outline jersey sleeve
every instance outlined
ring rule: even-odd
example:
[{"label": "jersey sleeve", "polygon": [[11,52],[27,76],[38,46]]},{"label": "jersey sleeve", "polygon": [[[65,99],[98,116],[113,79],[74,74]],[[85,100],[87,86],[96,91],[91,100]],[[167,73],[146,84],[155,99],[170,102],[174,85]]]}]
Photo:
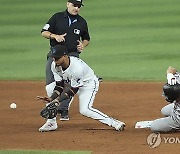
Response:
[{"label": "jersey sleeve", "polygon": [[41,31],[41,34],[44,30],[45,31],[53,32],[54,30],[56,19],[56,14],[54,14],[48,21],[44,26]]},{"label": "jersey sleeve", "polygon": [[86,20],[85,23],[83,31],[81,36],[82,40],[86,40],[90,41],[90,37],[88,27]]},{"label": "jersey sleeve", "polygon": [[174,75],[176,79],[178,84],[180,84],[180,72],[176,72]]}]

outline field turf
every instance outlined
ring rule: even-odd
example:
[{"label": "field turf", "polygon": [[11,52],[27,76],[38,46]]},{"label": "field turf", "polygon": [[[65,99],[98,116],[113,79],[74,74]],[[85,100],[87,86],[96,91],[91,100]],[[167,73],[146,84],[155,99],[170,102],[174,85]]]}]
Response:
[{"label": "field turf", "polygon": [[[85,6],[81,10],[80,14],[88,20],[89,30],[91,37],[91,42],[81,55],[81,58],[85,60],[95,71],[97,75],[102,76],[104,80],[137,81],[160,81],[165,80],[164,76],[166,69],[169,65],[172,65],[180,68],[179,54],[180,50],[180,29],[180,0],[153,0],[149,1],[143,0],[116,0],[104,2],[100,0],[96,0],[84,1]],[[45,76],[45,71],[46,55],[49,49],[49,40],[42,38],[40,33],[41,29],[54,12],[65,10],[66,0],[55,0],[51,1],[47,0],[0,0],[0,19],[1,23],[0,36],[0,80],[43,80]]]}]

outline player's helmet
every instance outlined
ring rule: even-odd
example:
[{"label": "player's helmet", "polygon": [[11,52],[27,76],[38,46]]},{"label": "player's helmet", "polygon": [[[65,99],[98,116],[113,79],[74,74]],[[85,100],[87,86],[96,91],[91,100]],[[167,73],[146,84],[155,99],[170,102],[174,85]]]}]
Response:
[{"label": "player's helmet", "polygon": [[163,96],[165,96],[166,100],[167,101],[172,103],[173,101],[177,100],[180,96],[180,84],[170,85],[166,83],[163,87]]}]

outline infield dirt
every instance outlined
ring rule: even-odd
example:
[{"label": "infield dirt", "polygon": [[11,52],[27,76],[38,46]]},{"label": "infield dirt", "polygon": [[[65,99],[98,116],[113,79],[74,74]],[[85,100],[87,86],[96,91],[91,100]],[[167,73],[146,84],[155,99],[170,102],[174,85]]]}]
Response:
[{"label": "infield dirt", "polygon": [[[166,103],[162,96],[162,87],[163,83],[155,82],[102,82],[94,103],[94,107],[110,116],[125,122],[126,124],[125,130],[121,132],[116,131],[108,126],[104,125],[97,121],[83,116],[78,112],[78,98],[76,96],[70,108],[70,121],[63,122],[58,120],[58,127],[57,131],[40,133],[38,130],[40,126],[44,124],[45,120],[39,116],[39,112],[45,106],[40,102],[36,101],[36,96],[39,95],[45,96],[45,82],[20,81],[0,81],[0,123],[1,121],[0,130],[0,149],[28,149],[49,150],[70,151],[74,150],[78,151],[82,150],[87,151],[92,151],[92,153],[112,154],[127,153],[178,153],[180,145],[178,142],[173,144],[161,142],[160,146],[152,149],[148,145],[146,141],[147,137],[151,132],[149,129],[135,129],[134,126],[137,121],[146,120],[151,120],[162,117],[160,110]],[[180,138],[180,133],[175,133],[173,134],[161,134],[161,137],[172,137]],[[13,110],[8,107],[12,102],[16,102],[17,106],[17,109]]]}]

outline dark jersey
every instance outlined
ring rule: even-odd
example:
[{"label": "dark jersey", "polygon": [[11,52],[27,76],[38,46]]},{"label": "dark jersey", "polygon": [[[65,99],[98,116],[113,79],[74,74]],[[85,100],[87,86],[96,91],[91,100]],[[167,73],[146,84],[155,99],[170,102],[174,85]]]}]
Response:
[{"label": "dark jersey", "polygon": [[75,19],[72,21],[68,15],[67,11],[63,11],[65,12],[59,12],[53,15],[46,24],[41,31],[41,32],[46,31],[48,31],[54,34],[61,35],[65,33],[67,33],[67,35],[65,37],[65,42],[58,42],[54,39],[50,39],[50,45],[51,47],[56,45],[58,44],[65,45],[67,48],[69,53],[72,52],[79,52],[77,51],[77,47],[78,43],[77,40],[90,40],[89,31],[88,33],[88,28],[86,20],[79,15],[77,15]]}]

